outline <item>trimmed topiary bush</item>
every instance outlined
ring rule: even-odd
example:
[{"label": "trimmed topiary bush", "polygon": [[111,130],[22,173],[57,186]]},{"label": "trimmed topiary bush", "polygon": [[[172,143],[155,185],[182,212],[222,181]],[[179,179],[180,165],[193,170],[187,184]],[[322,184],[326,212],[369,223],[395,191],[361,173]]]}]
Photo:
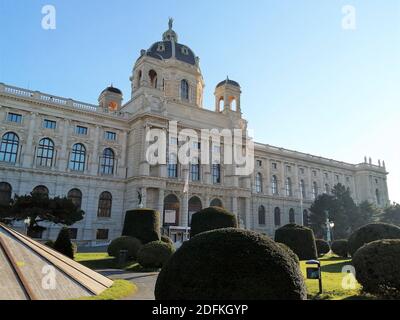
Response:
[{"label": "trimmed topiary bush", "polygon": [[130,236],[138,239],[144,244],[154,241],[159,241],[161,237],[160,230],[160,215],[158,211],[150,209],[134,209],[126,212],[122,236]]},{"label": "trimmed topiary bush", "polygon": [[225,209],[220,207],[210,207],[204,209],[197,212],[192,215],[191,226],[191,237],[203,232],[223,228],[238,228],[237,220],[236,216]]},{"label": "trimmed topiary bush", "polygon": [[346,258],[349,256],[348,241],[349,240],[344,239],[341,239],[333,241],[331,246],[332,252],[340,257],[342,257]]},{"label": "trimmed topiary bush", "polygon": [[73,245],[70,239],[70,233],[68,228],[64,227],[60,230],[60,231],[56,240],[54,243],[54,247],[53,248],[57,251],[72,259],[74,258],[74,250]]},{"label": "trimmed topiary bush", "polygon": [[363,246],[355,252],[354,256],[352,261],[356,271],[356,278],[363,287],[364,291],[387,298],[400,298],[400,239],[386,239],[371,242]]},{"label": "trimmed topiary bush", "polygon": [[277,242],[278,245],[287,252],[290,257],[295,260],[298,265],[300,262],[298,256],[286,245],[282,243]]},{"label": "trimmed topiary bush", "polygon": [[391,224],[383,223],[370,223],[360,228],[353,233],[349,238],[348,243],[349,249],[349,253],[353,256],[355,252],[365,244],[376,240],[387,239],[400,239],[400,227]]},{"label": "trimmed topiary bush", "polygon": [[140,240],[136,238],[127,236],[122,236],[113,240],[109,245],[107,249],[107,251],[109,255],[110,256],[118,258],[121,250],[127,250],[127,258],[132,259],[136,259],[139,251],[142,247],[143,246]]},{"label": "trimmed topiary bush", "polygon": [[260,299],[264,300],[273,299],[306,299],[307,295],[303,276],[298,265],[288,253],[272,240],[256,232],[234,228],[224,228],[201,233],[184,243],[169,260],[158,276],[155,288],[155,296],[157,300],[247,300]]},{"label": "trimmed topiary bush", "polygon": [[315,242],[316,242],[317,252],[318,256],[322,256],[330,252],[331,249],[328,242],[323,239],[316,239]]},{"label": "trimmed topiary bush", "polygon": [[275,241],[283,243],[293,250],[294,253],[298,256],[300,260],[304,260],[317,259],[317,252],[315,240],[313,231],[309,228],[295,224],[288,224],[276,230],[275,235]]},{"label": "trimmed topiary bush", "polygon": [[138,261],[141,266],[145,268],[160,268],[164,266],[164,265],[173,254],[175,251],[173,245],[166,243],[162,241],[156,241],[145,244],[141,249],[138,254]]},{"label": "trimmed topiary bush", "polygon": [[161,241],[162,241],[173,246],[174,244],[171,238],[165,235],[162,235],[161,237]]}]

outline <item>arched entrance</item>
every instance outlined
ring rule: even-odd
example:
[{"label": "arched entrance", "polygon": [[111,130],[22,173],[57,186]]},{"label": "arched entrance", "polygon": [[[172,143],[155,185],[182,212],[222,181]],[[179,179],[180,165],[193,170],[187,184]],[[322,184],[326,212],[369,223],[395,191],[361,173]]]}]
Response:
[{"label": "arched entrance", "polygon": [[163,225],[166,226],[178,226],[179,224],[179,217],[180,205],[179,200],[176,195],[172,194],[171,194],[164,198],[164,200]]},{"label": "arched entrance", "polygon": [[191,219],[193,214],[201,210],[202,209],[202,205],[201,200],[196,196],[192,196],[194,197],[190,198],[188,206],[188,223],[189,227],[191,224]]},{"label": "arched entrance", "polygon": [[217,198],[213,199],[210,203],[210,206],[220,207],[223,208],[223,205],[221,200]]}]

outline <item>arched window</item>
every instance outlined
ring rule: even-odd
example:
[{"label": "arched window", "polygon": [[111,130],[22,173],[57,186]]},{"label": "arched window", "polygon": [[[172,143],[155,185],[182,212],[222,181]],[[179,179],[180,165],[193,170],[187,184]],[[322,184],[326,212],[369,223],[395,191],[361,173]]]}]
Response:
[{"label": "arched window", "polygon": [[306,210],[303,210],[303,225],[307,227],[310,225],[309,220],[309,215],[308,210],[304,209]]},{"label": "arched window", "polygon": [[149,76],[151,87],[156,88],[157,88],[157,74],[154,70],[150,70],[149,72]]},{"label": "arched window", "polygon": [[179,225],[180,208],[180,204],[179,200],[176,195],[172,194],[170,194],[164,198],[164,209],[163,218],[164,226],[167,225]]},{"label": "arched window", "polygon": [[306,197],[306,192],[304,180],[301,180],[300,182],[301,196],[304,200]]},{"label": "arched window", "polygon": [[326,194],[330,194],[330,188],[329,184],[325,184],[325,192]]},{"label": "arched window", "polygon": [[236,111],[237,111],[237,102],[235,98],[233,97],[231,97],[230,100],[230,106],[231,110]]},{"label": "arched window", "polygon": [[292,185],[291,178],[287,178],[286,181],[285,186],[286,196],[291,197],[293,195],[292,190]]},{"label": "arched window", "polygon": [[257,193],[261,193],[262,191],[262,177],[261,173],[257,173],[256,175],[255,184],[255,190]]},{"label": "arched window", "polygon": [[220,164],[213,164],[212,167],[212,172],[213,182],[214,184],[218,184],[221,183],[221,168]]},{"label": "arched window", "polygon": [[375,191],[376,195],[376,201],[379,206],[381,203],[380,194],[379,189],[376,189],[376,193]]},{"label": "arched window", "polygon": [[49,191],[47,187],[42,185],[38,185],[40,186],[36,186],[32,191],[32,194],[38,194],[49,197]]},{"label": "arched window", "polygon": [[265,225],[266,223],[266,217],[265,210],[264,206],[261,205],[258,209],[258,217],[259,225]]},{"label": "arched window", "polygon": [[112,196],[110,192],[105,191],[100,194],[98,208],[98,217],[104,218],[108,218],[111,217],[112,200]]},{"label": "arched window", "polygon": [[5,134],[4,134],[1,141],[0,148],[0,161],[2,161],[12,163],[16,163],[17,159],[18,150],[19,144],[19,140],[18,136],[14,133],[13,132],[9,132]]},{"label": "arched window", "polygon": [[289,211],[289,223],[294,224],[295,222],[295,212],[293,208],[292,207]]},{"label": "arched window", "polygon": [[316,199],[318,195],[318,187],[316,182],[315,181],[313,182],[312,193],[313,199]]},{"label": "arched window", "polygon": [[101,174],[108,175],[112,175],[114,172],[115,155],[113,150],[110,148],[106,148],[105,150],[104,148],[103,154],[101,158]]},{"label": "arched window", "polygon": [[181,81],[181,99],[185,100],[189,100],[189,86],[188,81],[184,79],[184,80]]},{"label": "arched window", "polygon": [[1,182],[0,185],[0,205],[6,206],[10,204],[11,199],[12,195],[12,188],[10,184],[6,182]]},{"label": "arched window", "polygon": [[278,195],[278,181],[276,175],[273,175],[272,178],[272,194],[274,195]]},{"label": "arched window", "polygon": [[70,158],[69,167],[71,170],[78,171],[83,171],[85,170],[86,156],[86,149],[83,144],[78,143],[73,146]]},{"label": "arched window", "polygon": [[82,197],[82,192],[78,189],[74,188],[69,191],[67,195],[67,198],[71,200],[78,209],[81,209]]},{"label": "arched window", "polygon": [[200,198],[196,196],[194,196],[189,200],[188,205],[188,225],[192,224],[191,223],[192,215],[202,209],[202,204]]},{"label": "arched window", "polygon": [[52,140],[48,138],[44,138],[39,141],[39,145],[37,151],[37,164],[38,166],[47,167],[52,167],[53,163],[54,153],[54,144]]},{"label": "arched window", "polygon": [[223,205],[221,200],[217,198],[213,199],[210,203],[210,206],[219,207],[223,208]]},{"label": "arched window", "polygon": [[218,106],[218,111],[222,111],[224,108],[224,97],[220,97],[219,99]]},{"label": "arched window", "polygon": [[281,224],[281,217],[280,208],[278,207],[277,206],[274,210],[274,220],[275,226],[280,226]]},{"label": "arched window", "polygon": [[137,88],[139,88],[141,84],[142,72],[143,71],[139,70],[137,76]]}]

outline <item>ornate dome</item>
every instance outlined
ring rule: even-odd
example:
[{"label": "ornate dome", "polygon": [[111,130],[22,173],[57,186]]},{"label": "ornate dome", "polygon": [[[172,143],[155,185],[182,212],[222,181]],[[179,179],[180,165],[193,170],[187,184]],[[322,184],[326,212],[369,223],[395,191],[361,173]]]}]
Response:
[{"label": "ornate dome", "polygon": [[143,52],[141,57],[144,55],[160,60],[164,60],[174,58],[180,61],[187,63],[191,65],[198,65],[198,59],[193,52],[189,47],[182,44],[178,43],[178,36],[174,30],[172,30],[172,25],[173,21],[170,17],[169,24],[169,28],[163,35],[163,40],[155,43],[146,51]]},{"label": "ornate dome", "polygon": [[102,93],[106,92],[106,91],[115,93],[120,94],[122,95],[122,91],[120,89],[116,88],[111,85],[111,86],[108,87],[102,91]]},{"label": "ornate dome", "polygon": [[217,87],[217,88],[222,86],[226,84],[231,84],[229,85],[235,86],[240,88],[240,86],[238,82],[231,80],[227,77],[227,79],[222,81],[219,83],[218,83],[216,87]]}]

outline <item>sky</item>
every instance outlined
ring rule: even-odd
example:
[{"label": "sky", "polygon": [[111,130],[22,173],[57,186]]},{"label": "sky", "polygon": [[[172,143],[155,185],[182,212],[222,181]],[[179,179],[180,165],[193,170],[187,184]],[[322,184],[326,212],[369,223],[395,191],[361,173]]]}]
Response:
[{"label": "sky", "polygon": [[[200,65],[205,83],[204,108],[214,109],[214,86],[227,77],[240,83],[242,91],[241,103],[243,115],[248,121],[256,141],[352,163],[362,163],[365,155],[375,162],[385,160],[388,172],[389,198],[400,203],[400,148],[398,128],[400,123],[400,0],[297,0],[248,0],[201,1],[163,0],[141,1],[67,0],[0,0],[0,82],[96,104],[99,93],[111,83],[122,90],[126,101],[130,99],[130,78],[132,69],[141,49],[147,49],[155,42],[160,40],[170,17],[174,17],[174,29],[178,34],[180,42],[190,47],[200,59]],[[56,11],[55,29],[42,29],[42,8],[46,5],[53,5]],[[354,15],[343,9],[349,4]]]}]

